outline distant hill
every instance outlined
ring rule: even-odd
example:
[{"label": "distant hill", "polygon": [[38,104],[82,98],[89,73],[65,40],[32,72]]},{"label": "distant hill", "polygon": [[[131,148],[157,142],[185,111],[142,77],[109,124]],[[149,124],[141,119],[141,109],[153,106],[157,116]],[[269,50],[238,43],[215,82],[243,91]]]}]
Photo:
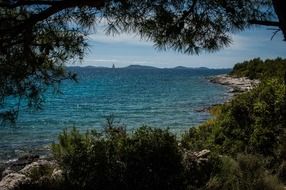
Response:
[{"label": "distant hill", "polygon": [[137,65],[130,65],[121,69],[159,69],[159,68],[151,66]]},{"label": "distant hill", "polygon": [[192,70],[197,71],[214,70],[223,70],[230,73],[231,69],[216,69],[204,67],[189,67],[179,66],[172,68],[158,68],[153,66],[137,65],[130,65],[126,67],[113,68],[100,66],[84,66],[86,67],[74,66],[68,67],[68,69],[73,71],[74,70],[78,70],[95,69],[114,69],[119,70],[117,69],[130,70],[156,70],[160,69],[175,70]]},{"label": "distant hill", "polygon": [[190,67],[178,66],[173,68],[174,69],[185,69],[183,70],[187,69],[200,70],[212,70],[210,68],[204,67]]},{"label": "distant hill", "polygon": [[69,69],[112,69],[108,67],[98,66],[82,66],[84,67],[78,66],[68,66]]},{"label": "distant hill", "polygon": [[188,69],[188,67],[180,66],[176,66],[178,67],[174,67],[173,69]]}]

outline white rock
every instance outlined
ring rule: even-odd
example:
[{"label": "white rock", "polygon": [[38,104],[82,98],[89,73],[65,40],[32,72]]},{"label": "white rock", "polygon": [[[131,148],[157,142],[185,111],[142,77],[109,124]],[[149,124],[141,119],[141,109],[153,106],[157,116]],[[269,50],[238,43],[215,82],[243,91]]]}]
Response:
[{"label": "white rock", "polygon": [[198,158],[204,158],[208,156],[211,151],[206,149],[203,150],[198,152],[194,152],[195,156]]},{"label": "white rock", "polygon": [[52,173],[51,178],[55,180],[61,180],[63,177],[63,171],[59,169],[55,168]]},{"label": "white rock", "polygon": [[243,77],[239,78],[233,77],[226,75],[218,75],[216,76],[210,80],[212,82],[224,85],[230,86],[231,88],[236,89],[233,91],[242,91],[240,92],[248,91],[252,89],[257,86],[260,82],[259,80],[252,80],[246,77]]},{"label": "white rock", "polygon": [[54,163],[46,160],[39,160],[37,161],[25,166],[22,170],[19,171],[19,173],[29,176],[30,175],[34,172],[43,173],[39,171],[42,171],[47,168],[52,168],[54,165]]},{"label": "white rock", "polygon": [[6,169],[2,172],[2,178],[3,178],[8,175],[12,173],[15,173],[15,171],[8,168]]},{"label": "white rock", "polygon": [[28,177],[22,174],[16,173],[11,173],[7,175],[0,181],[0,190],[12,190],[16,189],[20,187],[20,185],[27,184],[29,184],[31,181],[32,180]]}]

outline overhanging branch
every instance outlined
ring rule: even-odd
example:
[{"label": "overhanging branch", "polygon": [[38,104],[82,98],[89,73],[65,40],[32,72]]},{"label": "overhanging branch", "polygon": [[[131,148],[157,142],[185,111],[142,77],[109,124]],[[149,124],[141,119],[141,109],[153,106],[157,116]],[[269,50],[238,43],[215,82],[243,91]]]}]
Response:
[{"label": "overhanging branch", "polygon": [[26,31],[26,30],[31,28],[39,22],[44,20],[57,13],[65,9],[79,7],[93,7],[99,9],[104,6],[105,2],[105,0],[87,0],[83,1],[73,0],[65,0],[43,1],[30,1],[32,0],[26,1],[25,0],[21,1],[20,0],[13,4],[4,3],[0,3],[0,7],[3,6],[7,8],[15,8],[19,6],[28,5],[50,5],[50,6],[36,14],[32,14],[29,18],[25,20],[21,23],[18,25],[10,27],[12,28],[7,28],[4,30],[0,30],[0,34],[2,33],[6,33],[9,31],[11,31],[16,34],[22,32]]},{"label": "overhanging branch", "polygon": [[54,5],[58,3],[60,1],[19,1],[15,3],[7,3],[9,2],[3,3],[4,2],[0,3],[0,7],[14,9],[12,8],[16,8],[22,6],[38,5]]},{"label": "overhanging branch", "polygon": [[277,21],[267,21],[253,20],[252,20],[247,21],[251,24],[261,25],[266,26],[272,26],[279,27],[280,25],[281,24]]},{"label": "overhanging branch", "polygon": [[14,3],[4,2],[0,2],[0,7],[13,9],[21,6],[26,6],[41,5],[56,6],[65,4],[67,6],[73,5],[74,6],[85,6],[94,7],[98,8],[102,6],[106,2],[103,0],[87,0],[83,1],[73,0],[38,0],[40,1],[34,0],[18,0],[18,1]]}]

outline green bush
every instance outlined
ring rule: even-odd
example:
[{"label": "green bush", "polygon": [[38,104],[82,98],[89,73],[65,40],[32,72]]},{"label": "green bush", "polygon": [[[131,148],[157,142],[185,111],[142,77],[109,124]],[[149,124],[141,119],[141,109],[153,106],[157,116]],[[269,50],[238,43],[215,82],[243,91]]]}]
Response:
[{"label": "green bush", "polygon": [[278,171],[278,177],[284,182],[282,183],[286,183],[286,161],[283,161],[280,165]]},{"label": "green bush", "polygon": [[261,162],[262,159],[251,155],[238,155],[237,160],[229,157],[222,157],[218,172],[210,179],[206,187],[207,190],[267,190],[280,190],[284,189],[283,185],[279,182],[278,178],[274,176],[269,174]]},{"label": "green bush", "polygon": [[[248,178],[259,179],[261,187],[258,184],[248,189],[280,189],[275,184],[279,183],[277,178],[263,171],[268,170],[269,172],[278,176],[281,181],[286,182],[285,166],[286,158],[286,82],[285,84],[286,63],[285,59],[278,58],[274,60],[265,60],[255,59],[236,65],[230,75],[241,77],[248,77],[252,79],[260,79],[261,83],[257,87],[250,91],[237,95],[230,101],[220,106],[216,106],[213,113],[214,117],[206,122],[195,128],[191,128],[182,138],[182,144],[184,148],[195,150],[207,148],[216,153],[222,155],[227,155],[228,159],[223,161],[221,173],[236,173],[235,175],[223,176],[215,175],[209,182],[210,189],[246,189],[238,179],[233,177],[242,171],[241,164],[247,159],[249,165],[252,158],[236,159],[238,154],[259,155],[260,164],[267,169],[260,169],[264,172],[253,169],[257,175],[262,175],[249,177],[245,176],[241,179]],[[251,171],[245,170],[244,173],[250,175]],[[225,188],[221,185],[226,184]],[[249,166],[250,168],[255,166]]]},{"label": "green bush", "polygon": [[55,157],[58,161],[64,172],[65,177],[69,187],[75,189],[137,189],[184,189],[183,185],[177,184],[184,184],[184,169],[182,165],[182,156],[175,136],[171,134],[166,130],[154,129],[147,127],[143,127],[128,135],[125,130],[114,128],[110,128],[103,133],[99,133],[95,131],[88,132],[85,134],[80,134],[75,128],[69,132],[65,131],[59,136],[59,143],[53,145],[53,150]]},{"label": "green bush", "polygon": [[226,106],[221,118],[217,118],[220,120],[220,126],[225,137],[230,142],[225,144],[225,150],[229,149],[233,151],[233,153],[240,152],[245,152],[255,154],[261,154],[265,156],[269,156],[274,157],[278,156],[276,152],[281,142],[282,138],[285,134],[286,125],[285,121],[286,115],[282,114],[285,112],[286,86],[277,80],[270,80],[263,83],[258,87],[252,91],[238,96],[227,105]]},{"label": "green bush", "polygon": [[[217,108],[216,113],[214,118],[204,123],[198,127],[189,129],[187,133],[183,135],[182,142],[182,146],[187,149],[194,150],[209,149],[213,152],[222,155],[226,155],[236,159],[237,154],[246,154],[259,155],[263,157],[263,164],[270,173],[277,174],[281,180],[285,181],[285,173],[283,164],[286,160],[286,88],[285,84],[281,83],[279,79],[264,80],[258,87],[249,92],[238,95],[229,102]],[[213,183],[215,184],[217,178],[213,178]]]}]

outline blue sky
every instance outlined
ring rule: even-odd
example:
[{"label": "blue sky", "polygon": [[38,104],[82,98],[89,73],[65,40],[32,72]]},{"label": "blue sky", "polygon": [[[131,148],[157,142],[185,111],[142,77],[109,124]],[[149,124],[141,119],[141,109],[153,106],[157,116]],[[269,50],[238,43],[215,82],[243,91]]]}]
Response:
[{"label": "blue sky", "polygon": [[235,63],[258,57],[265,59],[267,58],[286,57],[286,42],[282,41],[282,35],[278,33],[272,41],[271,37],[274,31],[264,27],[260,27],[258,28],[253,28],[233,35],[233,41],[231,45],[215,53],[203,53],[199,55],[187,55],[175,52],[173,50],[165,51],[156,50],[153,46],[152,42],[146,42],[134,34],[123,34],[115,36],[106,36],[102,29],[92,34],[88,37],[89,49],[88,53],[81,66],[87,66],[87,65],[111,67],[113,63],[117,67],[123,67],[133,64],[148,65],[163,68],[179,66],[194,67],[225,68],[231,68]]}]

